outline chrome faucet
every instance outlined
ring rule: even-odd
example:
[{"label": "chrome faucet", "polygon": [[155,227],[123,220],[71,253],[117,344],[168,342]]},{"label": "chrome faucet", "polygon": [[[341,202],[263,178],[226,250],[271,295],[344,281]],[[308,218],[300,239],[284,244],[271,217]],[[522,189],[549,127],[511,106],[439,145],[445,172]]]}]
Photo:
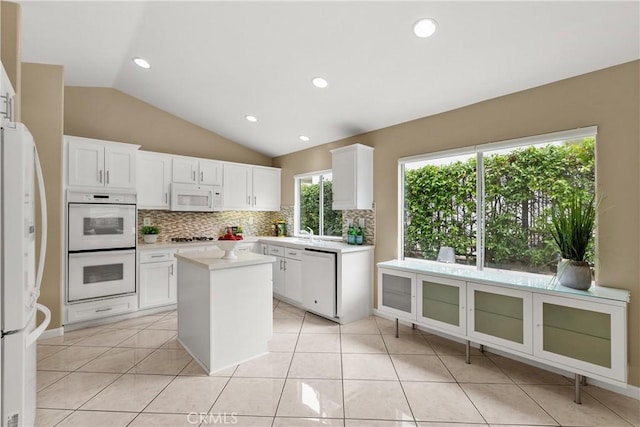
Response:
[{"label": "chrome faucet", "polygon": [[314,235],[313,231],[314,230],[309,227],[306,227],[306,230],[300,230],[300,234],[308,237],[309,241],[309,243],[313,243],[313,239]]}]

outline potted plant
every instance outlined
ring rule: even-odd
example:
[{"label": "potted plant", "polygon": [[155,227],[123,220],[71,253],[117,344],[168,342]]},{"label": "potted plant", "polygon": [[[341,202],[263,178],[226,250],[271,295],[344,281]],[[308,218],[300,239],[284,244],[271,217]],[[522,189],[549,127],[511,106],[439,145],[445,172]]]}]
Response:
[{"label": "potted plant", "polygon": [[593,195],[585,199],[579,195],[574,193],[565,204],[553,206],[551,214],[551,234],[563,258],[558,264],[557,278],[560,284],[572,288],[586,290],[591,286],[591,269],[585,258],[590,244],[593,238],[596,215],[595,199]]},{"label": "potted plant", "polygon": [[156,242],[159,232],[159,227],[155,226],[143,226],[141,231],[144,236],[144,242],[149,244],[154,243]]}]

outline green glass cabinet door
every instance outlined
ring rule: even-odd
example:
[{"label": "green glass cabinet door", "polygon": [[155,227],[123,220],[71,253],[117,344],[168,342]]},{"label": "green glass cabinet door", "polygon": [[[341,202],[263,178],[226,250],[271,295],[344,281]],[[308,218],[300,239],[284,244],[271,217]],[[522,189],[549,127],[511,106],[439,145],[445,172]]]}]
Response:
[{"label": "green glass cabinet door", "polygon": [[418,303],[417,311],[418,313],[418,321],[436,329],[465,335],[466,331],[466,282],[452,279],[423,275],[418,275],[417,279]]},{"label": "green glass cabinet door", "polygon": [[469,336],[481,343],[500,346],[520,351],[528,354],[532,354],[532,320],[531,315],[532,293],[508,288],[471,283],[467,285],[468,310],[468,330]]}]

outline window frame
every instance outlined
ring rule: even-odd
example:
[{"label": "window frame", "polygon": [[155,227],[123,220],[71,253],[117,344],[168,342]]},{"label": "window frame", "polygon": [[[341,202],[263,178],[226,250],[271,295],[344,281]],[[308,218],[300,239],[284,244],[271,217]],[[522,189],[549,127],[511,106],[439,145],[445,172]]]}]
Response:
[{"label": "window frame", "polygon": [[[300,234],[300,195],[300,179],[311,178],[315,176],[333,175],[332,169],[322,170],[294,175],[294,237],[307,237],[304,235]],[[321,196],[319,202],[319,233],[323,233],[324,227],[324,185],[321,185]],[[343,236],[333,236],[321,234],[315,234],[314,237],[318,237],[324,240],[330,240],[343,241]],[[323,178],[320,182],[324,182]]]},{"label": "window frame", "polygon": [[[485,269],[498,270],[490,267],[485,267],[485,214],[484,205],[485,201],[484,174],[484,153],[490,151],[515,148],[560,141],[569,141],[589,137],[597,137],[598,129],[597,125],[580,128],[518,138],[487,143],[455,149],[446,150],[406,157],[398,159],[398,206],[397,259],[405,260],[404,251],[404,245],[405,241],[404,230],[405,204],[405,165],[409,163],[439,159],[456,156],[476,154],[476,222],[477,226],[476,245],[476,268],[479,272]],[[596,158],[597,156],[597,142],[596,144]],[[597,183],[594,184],[597,192]],[[414,259],[419,262],[424,260]]]}]

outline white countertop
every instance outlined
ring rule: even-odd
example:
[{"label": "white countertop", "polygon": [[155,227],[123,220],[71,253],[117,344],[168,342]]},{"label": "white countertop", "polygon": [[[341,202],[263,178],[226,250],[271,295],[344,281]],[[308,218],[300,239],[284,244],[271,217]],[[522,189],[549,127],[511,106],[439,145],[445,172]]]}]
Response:
[{"label": "white countertop", "polygon": [[[297,248],[308,248],[339,253],[343,253],[363,251],[374,250],[374,245],[350,245],[342,241],[328,240],[322,240],[315,238],[312,244],[306,238],[286,237],[258,236],[251,236],[245,238],[240,242],[247,244],[252,244],[259,242]],[[168,242],[149,244],[140,243],[137,247],[138,251],[170,249],[209,246],[216,246],[215,239],[208,241],[176,242]]]},{"label": "white countertop", "polygon": [[630,292],[626,290],[593,285],[587,290],[578,290],[559,285],[554,276],[522,272],[494,269],[477,270],[475,266],[469,266],[457,264],[449,264],[435,261],[411,260],[391,260],[378,263],[378,267],[401,270],[480,283],[499,285],[516,288],[526,288],[554,294],[562,293],[577,296],[608,299],[626,303],[629,302]]},{"label": "white countertop", "polygon": [[236,252],[237,258],[232,260],[223,259],[224,251],[218,250],[212,251],[181,254],[174,254],[179,262],[182,261],[210,270],[216,270],[234,268],[270,263],[276,262],[275,257],[266,255],[257,254],[250,252]]},{"label": "white countertop", "polygon": [[261,236],[256,238],[261,242],[264,243],[280,245],[288,247],[303,248],[308,248],[339,253],[343,253],[374,250],[374,245],[350,245],[342,241],[328,240],[321,240],[315,237],[313,243],[310,243],[307,238],[287,237],[281,237]]}]

